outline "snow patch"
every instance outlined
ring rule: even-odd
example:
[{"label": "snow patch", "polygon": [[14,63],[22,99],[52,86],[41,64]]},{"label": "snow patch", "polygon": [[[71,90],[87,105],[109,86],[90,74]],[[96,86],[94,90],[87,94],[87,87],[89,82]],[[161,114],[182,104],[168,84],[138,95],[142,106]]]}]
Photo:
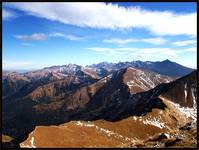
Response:
[{"label": "snow patch", "polygon": [[172,80],[165,79],[165,83],[168,83]]},{"label": "snow patch", "polygon": [[58,72],[57,74],[64,77],[68,77],[68,75],[66,74],[60,73]]},{"label": "snow patch", "polygon": [[163,112],[164,111],[160,110],[159,114],[163,114]]},{"label": "snow patch", "polygon": [[155,86],[155,84],[151,81],[149,77],[147,77],[144,73],[144,76],[140,76],[140,77],[145,83],[149,85],[150,88],[154,88]]},{"label": "snow patch", "polygon": [[90,127],[94,127],[96,125],[92,124],[87,124],[84,126]]},{"label": "snow patch", "polygon": [[171,136],[169,134],[165,133],[164,134],[167,138],[171,138]]},{"label": "snow patch", "polygon": [[184,91],[185,99],[185,104],[187,100],[187,82],[185,85]]},{"label": "snow patch", "polygon": [[75,124],[79,126],[90,127],[94,127],[99,131],[105,133],[108,137],[113,136],[116,138],[118,138],[128,141],[132,141],[133,139],[127,137],[123,137],[123,136],[110,130],[103,128],[100,127],[96,125],[91,123],[92,122],[86,122],[84,123],[80,121],[77,121]]},{"label": "snow patch", "polygon": [[146,91],[151,89],[155,87],[159,84],[163,82],[167,82],[166,83],[170,82],[170,79],[167,77],[162,76],[159,74],[154,74],[156,75],[146,72],[145,72],[141,70],[136,70],[133,74],[133,79],[127,82],[128,87],[131,88],[132,86],[136,86],[141,88],[142,89]]},{"label": "snow patch", "polygon": [[180,105],[170,101],[167,101],[170,103],[183,114],[188,118],[191,118],[195,121],[193,122],[197,121],[197,108],[182,107]]},{"label": "snow patch", "polygon": [[83,123],[79,121],[78,122],[77,120],[76,125],[81,126],[83,126]]},{"label": "snow patch", "polygon": [[132,67],[129,67],[129,69],[137,71],[138,70]]},{"label": "snow patch", "polygon": [[145,124],[147,124],[155,126],[162,129],[163,128],[165,127],[165,123],[161,122],[159,121],[161,120],[154,118],[150,118],[152,119],[147,119],[142,122]]},{"label": "snow patch", "polygon": [[112,78],[113,75],[111,74],[107,76],[110,78]]},{"label": "snow patch", "polygon": [[99,130],[99,131],[104,133],[108,135],[106,136],[110,136],[108,137],[113,136],[116,138],[120,138],[125,140],[126,141],[132,141],[133,139],[126,137],[123,136],[119,134],[114,132],[107,129],[106,129],[96,126],[96,129]]},{"label": "snow patch", "polygon": [[94,127],[96,125],[89,123],[84,123],[80,121],[78,121],[77,120],[76,125],[81,126],[90,127]]},{"label": "snow patch", "polygon": [[105,83],[107,83],[107,77],[105,77],[101,80]]},{"label": "snow patch", "polygon": [[137,82],[139,83],[134,82],[136,81],[130,80],[131,81],[127,82],[128,87],[131,88],[132,86],[136,86],[142,88],[140,89],[148,90],[148,86],[147,88],[141,81],[138,80]]},{"label": "snow patch", "polygon": [[194,94],[194,90],[196,89],[191,88],[191,90],[193,101],[193,106],[194,110],[197,110],[197,107],[196,98]]},{"label": "snow patch", "polygon": [[135,117],[134,115],[133,118],[136,122],[137,118],[136,115]]}]

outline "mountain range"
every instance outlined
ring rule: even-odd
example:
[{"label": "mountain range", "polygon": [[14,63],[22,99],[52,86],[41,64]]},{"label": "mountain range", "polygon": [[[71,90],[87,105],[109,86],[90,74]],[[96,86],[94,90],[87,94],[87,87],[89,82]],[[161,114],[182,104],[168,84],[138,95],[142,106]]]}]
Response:
[{"label": "mountain range", "polygon": [[[10,142],[4,142],[4,147],[109,147],[156,147],[189,146],[196,146],[196,126],[197,94],[196,90],[197,84],[197,79],[196,70],[182,66],[168,60],[160,62],[146,62],[138,61],[114,63],[109,63],[105,62],[84,67],[79,65],[71,64],[60,66],[47,67],[40,70],[32,71],[24,73],[10,72],[3,72],[3,97],[2,101],[3,107],[2,123],[3,127],[3,134],[11,136],[14,139]],[[80,132],[84,133],[84,137]]]}]

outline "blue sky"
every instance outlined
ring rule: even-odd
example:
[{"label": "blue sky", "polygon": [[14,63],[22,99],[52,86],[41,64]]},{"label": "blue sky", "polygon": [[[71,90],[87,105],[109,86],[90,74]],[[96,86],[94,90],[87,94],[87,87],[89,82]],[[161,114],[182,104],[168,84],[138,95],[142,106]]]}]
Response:
[{"label": "blue sky", "polygon": [[16,70],[37,69],[49,66],[73,63],[81,65],[88,65],[104,61],[113,62],[138,60],[147,61],[160,61],[168,59],[189,67],[196,68],[196,55],[197,51],[196,46],[196,30],[197,26],[196,15],[196,3],[146,3],[134,2],[132,3],[3,3],[3,18],[2,22],[3,28],[3,69],[10,70]]}]

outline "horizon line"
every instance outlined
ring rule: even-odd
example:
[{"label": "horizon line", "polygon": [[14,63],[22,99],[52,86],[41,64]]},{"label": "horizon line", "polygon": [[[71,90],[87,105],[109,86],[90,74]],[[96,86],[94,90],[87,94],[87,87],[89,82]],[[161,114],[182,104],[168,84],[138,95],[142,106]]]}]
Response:
[{"label": "horizon line", "polygon": [[181,64],[174,61],[168,60],[170,59],[164,59],[166,60],[158,61],[143,61],[139,60],[127,61],[121,61],[115,62],[103,61],[98,63],[94,63],[89,65],[82,65],[74,63],[68,63],[60,65],[55,65],[38,68],[26,69],[3,69],[3,68],[2,66],[2,71],[17,72],[21,73],[25,72],[34,71],[45,69],[53,67],[57,67],[69,65],[71,64],[72,65],[76,65],[82,67],[88,67],[94,65],[96,65],[102,63],[107,63],[112,64],[110,63],[115,64],[121,63],[134,62],[139,62],[137,61],[146,62],[159,62],[168,61],[179,64],[180,65],[184,67],[186,67],[192,69],[197,70],[197,65],[195,69],[195,67],[191,67],[185,66]]}]

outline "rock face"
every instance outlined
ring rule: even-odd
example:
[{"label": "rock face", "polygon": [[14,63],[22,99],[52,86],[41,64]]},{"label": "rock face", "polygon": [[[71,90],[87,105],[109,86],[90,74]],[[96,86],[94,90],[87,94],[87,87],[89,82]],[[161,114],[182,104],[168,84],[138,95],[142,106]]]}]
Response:
[{"label": "rock face", "polygon": [[[14,73],[5,73],[3,76],[3,88],[9,91],[14,87],[13,92],[4,95],[3,100],[3,133],[16,139],[15,143],[22,142],[27,135],[37,126],[40,136],[40,126],[46,125],[59,124],[71,125],[71,129],[75,129],[78,124],[84,124],[81,127],[88,123],[94,124],[99,121],[108,126],[111,124],[113,128],[118,128],[116,133],[119,137],[132,138],[134,136],[140,141],[157,133],[171,131],[168,129],[178,129],[178,125],[184,124],[188,121],[196,120],[196,77],[196,71],[186,76],[176,80],[168,76],[162,75],[146,70],[130,67],[115,71],[108,68],[108,64],[100,64],[106,66],[107,73],[99,73],[100,70],[71,64],[64,66],[55,66],[32,72],[22,74]],[[96,127],[91,130],[87,131],[88,124],[85,129],[85,134],[92,132],[97,136],[99,129],[101,138],[96,140],[94,144],[82,141],[82,145],[74,145],[74,147],[82,147],[84,142],[86,147],[95,145],[98,147],[114,147],[127,146],[131,145],[136,146],[135,141],[131,140],[123,145],[121,145],[121,141],[116,137],[112,137],[112,141],[105,143],[106,135],[101,134],[101,131],[105,133],[114,132],[111,128]],[[40,138],[30,137],[26,143],[22,143],[21,147],[30,146],[35,146],[35,143]],[[123,135],[122,131],[127,134],[127,130],[134,132],[138,131],[138,129],[143,130],[143,135],[137,135],[138,133],[130,135]],[[36,146],[37,147],[49,147],[43,143]],[[54,147],[59,145],[62,147],[67,146],[54,142]],[[146,125],[150,128],[149,132],[145,131]],[[75,143],[70,141],[68,146],[70,147]],[[126,119],[124,125],[117,126]],[[70,122],[68,121],[81,120],[80,122]],[[135,127],[130,127],[134,121]],[[124,129],[126,124],[128,124],[128,128]],[[60,129],[55,133],[59,134]],[[63,134],[67,142],[67,137]],[[58,125],[54,128],[60,128]],[[137,122],[138,118],[142,119]],[[69,135],[74,133],[68,133],[64,130]],[[110,75],[103,77],[106,74]],[[167,122],[171,124],[166,125]],[[50,135],[50,133],[45,132]]]},{"label": "rock face", "polygon": [[162,96],[172,101],[181,105],[181,106],[188,107],[192,107],[196,109],[197,105],[196,100],[198,99],[196,98],[197,92],[197,75],[196,71],[195,71],[190,74],[189,75],[182,78],[180,79],[182,80],[178,80],[174,83],[171,83],[169,89],[169,90],[162,94]]}]

